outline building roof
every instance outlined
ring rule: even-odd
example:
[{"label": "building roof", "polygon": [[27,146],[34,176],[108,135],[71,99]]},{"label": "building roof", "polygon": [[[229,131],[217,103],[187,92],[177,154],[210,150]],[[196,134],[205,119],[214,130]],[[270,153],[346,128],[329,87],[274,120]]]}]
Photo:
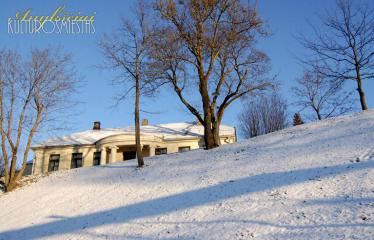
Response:
[{"label": "building roof", "polygon": [[[98,130],[89,130],[81,132],[74,133],[70,135],[48,139],[48,140],[38,143],[32,146],[32,148],[45,147],[60,146],[83,145],[91,145],[104,138],[116,135],[124,134],[131,135],[135,135],[135,129],[132,125],[131,127],[117,128],[106,128]],[[153,125],[141,126],[141,135],[145,135],[157,137],[161,138],[165,140],[174,140],[191,139],[203,136],[204,132],[203,126],[193,123],[183,122],[185,123],[176,123]],[[220,136],[231,136],[235,135],[235,128],[227,125],[220,125]]]}]

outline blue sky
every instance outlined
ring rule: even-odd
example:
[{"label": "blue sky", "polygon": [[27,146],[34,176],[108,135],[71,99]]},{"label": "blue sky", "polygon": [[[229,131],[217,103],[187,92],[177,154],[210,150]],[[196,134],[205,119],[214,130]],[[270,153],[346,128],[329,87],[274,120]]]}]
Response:
[{"label": "blue sky", "polygon": [[[117,127],[133,124],[133,103],[130,99],[118,107],[113,107],[113,96],[117,90],[110,83],[113,76],[110,72],[94,67],[102,62],[103,58],[96,44],[101,35],[110,32],[118,27],[120,16],[130,16],[131,1],[102,0],[92,0],[88,1],[78,0],[54,1],[34,0],[2,0],[0,11],[0,47],[15,49],[26,55],[32,47],[61,46],[68,52],[72,54],[79,74],[83,79],[79,93],[79,100],[84,102],[75,109],[75,116],[69,120],[73,123],[70,130],[57,134],[65,134],[76,131],[91,129],[93,121],[102,121],[102,127]],[[259,40],[258,47],[269,55],[272,61],[272,74],[278,76],[278,80],[281,84],[282,93],[289,103],[294,102],[290,90],[296,77],[300,76],[302,68],[295,59],[295,56],[301,56],[304,52],[293,36],[299,32],[306,32],[310,30],[306,20],[317,22],[316,14],[334,5],[334,0],[258,0],[259,15],[265,19],[272,34],[270,38]],[[96,14],[95,28],[96,34],[74,35],[68,35],[47,34],[33,35],[7,34],[7,18],[19,11],[23,11],[30,8],[35,15],[49,15],[60,5],[65,5],[67,10],[74,12],[80,12],[85,15]],[[142,118],[148,118],[151,124],[195,120],[179,102],[176,96],[169,91],[162,91],[157,98],[142,100],[143,110],[158,112],[158,114],[142,114]],[[226,111],[223,123],[237,126],[237,116],[241,108],[241,102],[239,101]],[[374,108],[374,81],[364,83],[369,108]],[[295,112],[295,108],[291,106],[289,112]],[[40,138],[46,138],[47,134],[41,134]],[[346,87],[354,89],[354,85]]]}]

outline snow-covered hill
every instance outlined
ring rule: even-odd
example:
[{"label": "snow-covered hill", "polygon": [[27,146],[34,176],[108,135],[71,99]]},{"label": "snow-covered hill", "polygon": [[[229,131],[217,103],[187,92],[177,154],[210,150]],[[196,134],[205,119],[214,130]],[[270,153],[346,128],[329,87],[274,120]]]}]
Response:
[{"label": "snow-covered hill", "polygon": [[147,167],[141,170],[135,168],[137,162],[131,161],[117,164],[59,172],[43,178],[38,182],[0,197],[0,239],[166,239],[370,239],[374,239],[374,110],[367,112],[304,125],[208,151],[200,150],[185,153],[146,158]]}]

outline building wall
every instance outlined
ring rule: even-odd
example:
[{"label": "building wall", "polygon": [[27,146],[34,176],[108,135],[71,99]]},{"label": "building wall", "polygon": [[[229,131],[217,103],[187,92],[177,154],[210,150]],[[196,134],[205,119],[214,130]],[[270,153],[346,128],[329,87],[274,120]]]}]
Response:
[{"label": "building wall", "polygon": [[179,147],[185,147],[190,146],[191,151],[192,150],[194,149],[198,149],[203,146],[198,143],[201,142],[197,139],[193,139],[195,140],[176,141],[170,141],[164,144],[161,144],[156,147],[159,148],[167,148],[167,153],[175,153],[179,151]]},{"label": "building wall", "polygon": [[56,154],[60,154],[59,170],[64,170],[71,169],[71,161],[73,153],[82,153],[83,161],[83,166],[93,166],[93,156],[95,151],[101,151],[94,146],[87,146],[73,147],[69,146],[67,147],[60,147],[50,148],[38,149],[34,150],[35,156],[34,174],[46,173],[48,170],[50,155]]}]

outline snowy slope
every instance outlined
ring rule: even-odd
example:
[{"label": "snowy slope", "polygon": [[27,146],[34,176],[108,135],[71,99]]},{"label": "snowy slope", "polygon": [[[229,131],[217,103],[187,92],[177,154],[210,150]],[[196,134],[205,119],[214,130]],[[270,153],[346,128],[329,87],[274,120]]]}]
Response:
[{"label": "snowy slope", "polygon": [[135,161],[97,167],[76,169],[52,174],[35,183],[0,197],[0,239],[174,239],[374,239],[374,111],[370,110],[365,113],[331,119],[316,123],[307,124],[209,151],[199,150],[185,153],[146,158],[147,167],[137,171]]}]

